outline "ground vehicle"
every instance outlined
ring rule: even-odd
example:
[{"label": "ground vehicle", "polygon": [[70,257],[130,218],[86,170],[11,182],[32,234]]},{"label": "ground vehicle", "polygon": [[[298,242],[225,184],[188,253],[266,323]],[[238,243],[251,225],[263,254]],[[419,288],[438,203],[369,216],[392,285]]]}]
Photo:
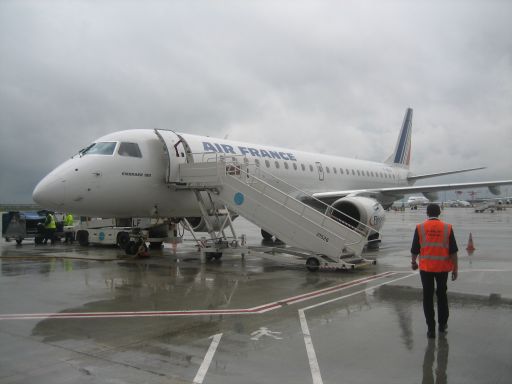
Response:
[{"label": "ground vehicle", "polygon": [[150,242],[150,247],[155,248],[160,248],[163,242],[169,239],[169,223],[165,222],[160,223],[154,222],[150,219],[133,218],[123,219],[109,219],[98,218],[94,219],[85,219],[75,228],[76,232],[76,239],[82,247],[90,244],[109,245],[116,245],[125,250],[127,254],[135,254],[139,252],[141,247],[146,251],[146,242]]},{"label": "ground vehicle", "polygon": [[41,228],[44,228],[44,225],[46,213],[45,211],[10,211],[2,214],[2,235],[6,241],[14,240],[20,245],[25,238],[34,238],[36,243],[40,243],[44,235]]},{"label": "ground vehicle", "polygon": [[487,210],[491,212],[492,213],[496,209],[496,205],[494,201],[484,201],[476,205],[475,206],[475,212],[477,213],[481,213],[486,211]]}]

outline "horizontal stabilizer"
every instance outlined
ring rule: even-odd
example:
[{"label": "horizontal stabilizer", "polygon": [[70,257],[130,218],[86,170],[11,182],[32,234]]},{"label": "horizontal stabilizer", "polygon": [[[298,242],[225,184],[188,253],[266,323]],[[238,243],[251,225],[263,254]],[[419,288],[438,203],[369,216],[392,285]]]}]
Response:
[{"label": "horizontal stabilizer", "polygon": [[419,175],[415,175],[409,176],[407,178],[408,181],[414,181],[422,179],[430,178],[435,177],[447,175],[460,173],[472,171],[485,169],[487,167],[479,167],[475,168],[466,169],[435,173]]}]

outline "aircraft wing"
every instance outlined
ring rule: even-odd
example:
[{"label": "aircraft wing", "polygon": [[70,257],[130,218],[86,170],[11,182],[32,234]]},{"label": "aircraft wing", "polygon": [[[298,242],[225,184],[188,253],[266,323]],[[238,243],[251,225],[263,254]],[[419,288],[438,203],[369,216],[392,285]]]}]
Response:
[{"label": "aircraft wing", "polygon": [[466,189],[488,187],[492,194],[499,194],[499,186],[504,185],[512,185],[512,180],[501,180],[499,181],[473,182],[467,183],[440,184],[434,185],[412,186],[393,187],[369,189],[324,192],[314,193],[313,197],[327,203],[331,203],[342,197],[351,196],[360,196],[373,197],[384,205],[399,199],[408,194],[420,193],[429,194],[441,191]]},{"label": "aircraft wing", "polygon": [[449,175],[453,174],[462,173],[478,170],[486,169],[486,167],[476,167],[478,168],[463,169],[444,172],[433,173],[429,174],[417,175],[411,175],[407,177],[407,180],[412,182],[417,180],[441,176]]}]

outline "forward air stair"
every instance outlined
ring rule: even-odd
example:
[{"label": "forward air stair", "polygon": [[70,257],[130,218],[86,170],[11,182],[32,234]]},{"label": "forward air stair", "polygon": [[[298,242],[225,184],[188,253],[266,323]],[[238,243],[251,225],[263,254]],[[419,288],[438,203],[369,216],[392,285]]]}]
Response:
[{"label": "forward air stair", "polygon": [[[300,201],[299,197],[306,194],[253,164],[249,164],[244,157],[242,162],[234,157],[225,158],[216,155],[205,161],[180,164],[179,177],[181,188],[193,190],[202,209],[204,218],[210,214],[206,212],[204,192],[211,194],[223,203],[227,209],[245,218],[259,227],[264,229],[291,246],[304,250],[303,254],[306,258],[306,266],[311,270],[327,268],[354,269],[374,262],[361,257],[369,233],[367,229],[351,228],[335,219]],[[286,247],[281,250],[286,253]],[[289,253],[293,253],[290,246]],[[366,227],[362,223],[360,227]]]}]

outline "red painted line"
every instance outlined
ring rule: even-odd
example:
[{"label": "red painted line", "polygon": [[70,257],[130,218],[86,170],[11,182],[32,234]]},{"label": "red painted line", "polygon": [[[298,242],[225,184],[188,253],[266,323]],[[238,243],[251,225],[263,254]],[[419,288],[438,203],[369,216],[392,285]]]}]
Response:
[{"label": "red painted line", "polygon": [[280,308],[284,306],[322,296],[378,279],[396,274],[396,272],[386,272],[376,275],[356,280],[300,295],[269,303],[252,308],[240,309],[194,310],[170,311],[138,311],[116,312],[78,312],[15,314],[6,314],[0,315],[0,320],[17,320],[40,319],[51,318],[58,319],[101,318],[124,318],[147,317],[207,316],[212,315],[238,315],[259,314]]},{"label": "red painted line", "polygon": [[293,297],[281,302],[285,302],[288,304],[294,303],[308,299],[318,297],[338,291],[349,287],[359,285],[371,281],[385,277],[391,276],[395,274],[395,272],[385,272],[380,274],[341,284],[331,287],[305,294]]}]

